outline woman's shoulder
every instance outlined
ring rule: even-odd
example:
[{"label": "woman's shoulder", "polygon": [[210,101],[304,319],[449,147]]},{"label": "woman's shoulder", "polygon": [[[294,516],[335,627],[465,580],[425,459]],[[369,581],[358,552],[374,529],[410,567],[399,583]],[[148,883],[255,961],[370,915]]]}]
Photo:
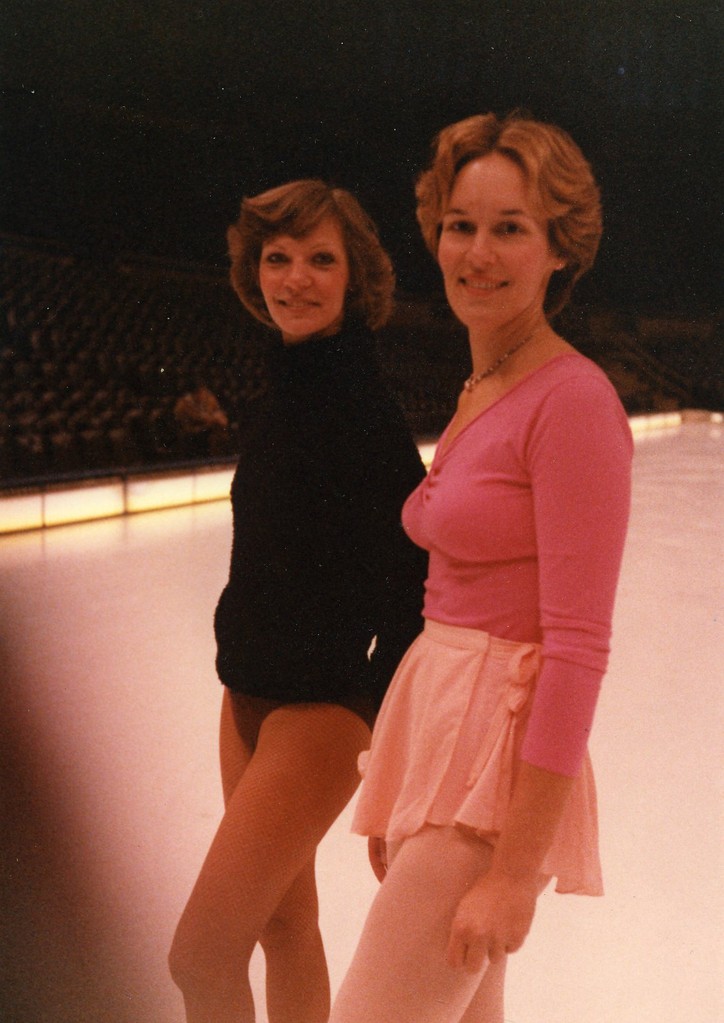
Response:
[{"label": "woman's shoulder", "polygon": [[571,443],[580,446],[581,439],[587,435],[614,438],[627,450],[632,447],[632,437],[627,415],[615,388],[602,368],[581,353],[573,350],[544,365],[538,375],[535,394],[530,401],[528,427],[529,439],[555,436],[561,446]]},{"label": "woman's shoulder", "polygon": [[620,404],[620,400],[614,387],[604,370],[592,360],[575,349],[571,348],[545,363],[531,376],[535,378],[531,381],[541,397],[545,397],[555,401],[578,396],[578,400],[592,400],[607,403]]}]

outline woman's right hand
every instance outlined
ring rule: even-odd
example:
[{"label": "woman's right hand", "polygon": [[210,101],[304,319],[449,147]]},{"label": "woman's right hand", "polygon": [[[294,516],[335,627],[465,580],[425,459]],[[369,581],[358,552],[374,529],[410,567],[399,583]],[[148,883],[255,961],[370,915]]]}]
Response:
[{"label": "woman's right hand", "polygon": [[369,860],[375,875],[381,884],[387,874],[387,866],[386,843],[383,837],[375,836],[370,836],[368,839],[368,852]]}]

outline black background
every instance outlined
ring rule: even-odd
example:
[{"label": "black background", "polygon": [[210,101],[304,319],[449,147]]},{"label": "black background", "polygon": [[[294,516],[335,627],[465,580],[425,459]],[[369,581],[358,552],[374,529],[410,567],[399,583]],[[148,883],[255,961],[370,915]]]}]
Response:
[{"label": "black background", "polygon": [[718,308],[720,222],[718,140],[721,121],[718,71],[722,22],[717,3],[628,0],[522,2],[375,0],[333,3],[155,0],[4,0],[2,40],[2,133],[4,196],[0,228],[12,233],[60,240],[102,255],[128,251],[224,266],[224,232],[242,197],[297,176],[319,175],[356,192],[375,219],[396,264],[402,288],[414,292],[437,287],[437,272],[422,247],[414,219],[413,181],[426,162],[433,134],[447,123],[470,114],[521,106],[568,129],[592,161],[603,188],[606,232],[596,272],[588,285],[590,300],[632,309],[698,314]]}]

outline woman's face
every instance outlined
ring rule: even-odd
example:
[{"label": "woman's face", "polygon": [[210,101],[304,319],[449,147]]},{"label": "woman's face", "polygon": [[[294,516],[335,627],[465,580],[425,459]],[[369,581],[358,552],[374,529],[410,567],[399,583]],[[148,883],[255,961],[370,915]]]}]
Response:
[{"label": "woman's face", "polygon": [[502,154],[492,153],[468,163],[457,175],[443,218],[438,254],[448,300],[455,314],[470,329],[492,330],[540,316],[551,272],[563,267],[563,261],[550,250],[546,223],[534,207],[522,172],[518,166]]},{"label": "woman's face", "polygon": [[334,218],[327,218],[301,239],[282,234],[271,239],[262,246],[259,270],[259,284],[270,316],[281,332],[284,344],[294,344],[305,341],[312,336],[330,336],[338,331],[343,321],[345,300],[350,277],[349,263],[340,226]]}]

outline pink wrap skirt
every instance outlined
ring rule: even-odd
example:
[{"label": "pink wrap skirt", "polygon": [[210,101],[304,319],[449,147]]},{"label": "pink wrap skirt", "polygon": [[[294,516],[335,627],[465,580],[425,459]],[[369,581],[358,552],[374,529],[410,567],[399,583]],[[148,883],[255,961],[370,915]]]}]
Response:
[{"label": "pink wrap skirt", "polygon": [[[498,639],[478,630],[453,626],[426,620],[424,631],[411,645],[397,670],[378,715],[370,750],[360,755],[360,769],[363,779],[352,827],[358,834],[383,836],[389,841],[398,841],[414,834],[425,825],[465,826],[492,843],[503,827],[520,759],[520,752],[541,662],[541,646]],[[598,895],[603,892],[598,847],[598,826],[595,784],[588,754],[576,781],[541,872],[556,879],[556,891]]]}]

